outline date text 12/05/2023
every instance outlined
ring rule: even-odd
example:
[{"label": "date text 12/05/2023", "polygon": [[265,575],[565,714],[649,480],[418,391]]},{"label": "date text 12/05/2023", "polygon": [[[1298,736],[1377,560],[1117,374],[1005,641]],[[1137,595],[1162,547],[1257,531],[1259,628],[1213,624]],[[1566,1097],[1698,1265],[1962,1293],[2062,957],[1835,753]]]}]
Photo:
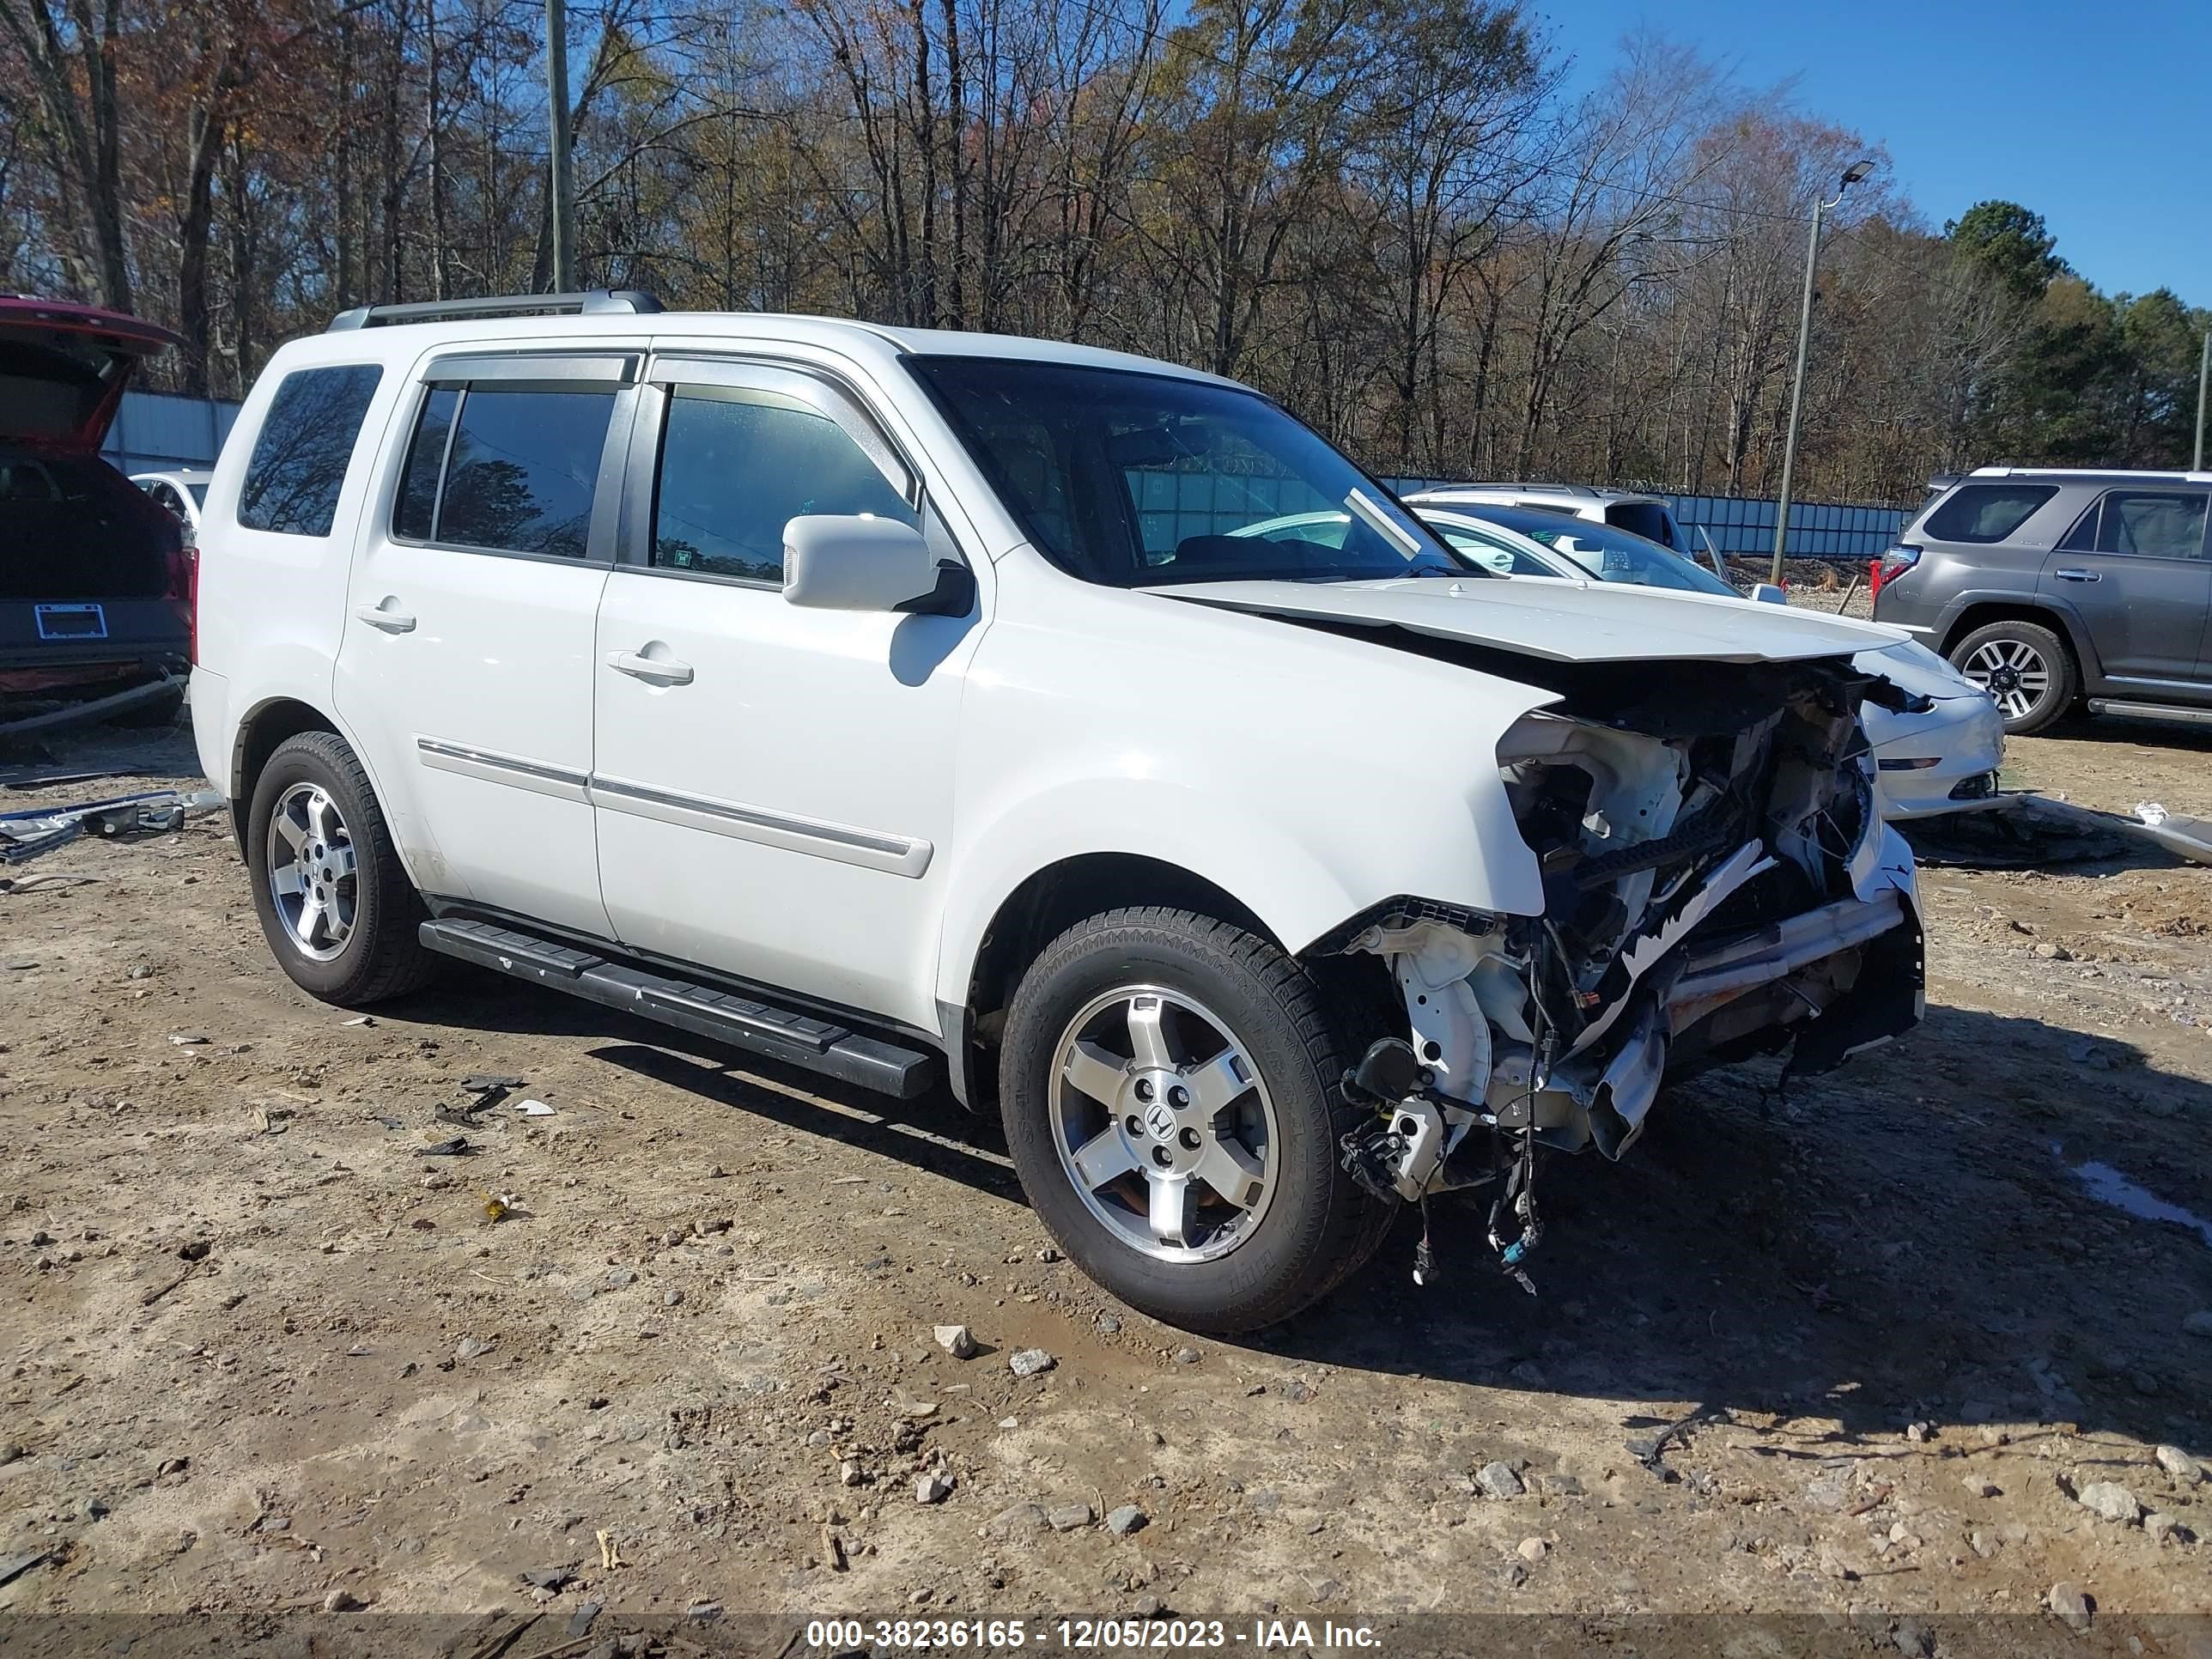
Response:
[{"label": "date text 12/05/2023", "polygon": [[836,1619],[810,1621],[804,1632],[809,1650],[837,1651],[856,1648],[931,1650],[1011,1651],[1031,1647],[1070,1651],[1172,1651],[1243,1647],[1255,1650],[1373,1650],[1380,1645],[1379,1635],[1365,1624],[1270,1619],[1239,1623],[1220,1620],[1123,1618],[878,1620]]}]

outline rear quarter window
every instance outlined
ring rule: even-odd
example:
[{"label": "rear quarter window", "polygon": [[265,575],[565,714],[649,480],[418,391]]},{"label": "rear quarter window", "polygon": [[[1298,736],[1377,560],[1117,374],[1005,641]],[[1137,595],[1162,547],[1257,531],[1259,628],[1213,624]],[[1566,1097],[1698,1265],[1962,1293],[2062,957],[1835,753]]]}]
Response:
[{"label": "rear quarter window", "polygon": [[319,538],[331,533],[336,507],[369,404],[380,380],[382,369],[372,364],[295,369],[280,382],[263,420],[240,492],[236,517],[242,528]]},{"label": "rear quarter window", "polygon": [[1663,507],[1654,502],[1614,502],[1605,509],[1604,522],[1665,546],[1674,546],[1672,524]]},{"label": "rear quarter window", "polygon": [[1967,484],[1959,488],[1930,514],[1923,527],[1923,533],[1935,539],[1970,544],[1992,544],[2005,540],[2057,493],[2056,485],[1994,484]]}]

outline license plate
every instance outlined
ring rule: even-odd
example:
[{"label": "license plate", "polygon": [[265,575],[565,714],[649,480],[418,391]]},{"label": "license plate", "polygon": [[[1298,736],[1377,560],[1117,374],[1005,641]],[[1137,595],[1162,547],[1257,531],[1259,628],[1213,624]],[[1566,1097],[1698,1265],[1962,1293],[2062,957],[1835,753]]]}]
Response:
[{"label": "license plate", "polygon": [[39,638],[48,641],[102,640],[108,637],[103,607],[97,604],[80,603],[76,604],[41,604],[34,606],[34,615]]}]

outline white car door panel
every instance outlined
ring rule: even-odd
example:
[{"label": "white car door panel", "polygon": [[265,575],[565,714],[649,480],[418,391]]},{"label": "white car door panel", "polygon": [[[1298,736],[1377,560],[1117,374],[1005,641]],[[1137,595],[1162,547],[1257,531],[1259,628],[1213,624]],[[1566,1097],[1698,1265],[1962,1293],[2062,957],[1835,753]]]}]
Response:
[{"label": "white car door panel", "polygon": [[599,611],[592,797],[597,811],[600,884],[616,937],[632,946],[931,1030],[938,1024],[932,994],[940,896],[933,854],[951,828],[951,756],[967,653],[979,629],[975,605],[964,616],[844,612],[792,607],[781,595],[782,526],[802,513],[871,513],[918,521],[915,475],[850,399],[829,382],[794,370],[730,360],[662,358],[653,363],[634,445],[630,520]]},{"label": "white car door panel", "polygon": [[376,752],[370,757],[416,876],[428,890],[603,937],[611,927],[599,894],[594,825],[590,799],[596,621],[619,515],[621,473],[642,350],[595,356],[446,356],[427,366],[421,391],[402,406],[410,436],[354,562],[337,703]]}]

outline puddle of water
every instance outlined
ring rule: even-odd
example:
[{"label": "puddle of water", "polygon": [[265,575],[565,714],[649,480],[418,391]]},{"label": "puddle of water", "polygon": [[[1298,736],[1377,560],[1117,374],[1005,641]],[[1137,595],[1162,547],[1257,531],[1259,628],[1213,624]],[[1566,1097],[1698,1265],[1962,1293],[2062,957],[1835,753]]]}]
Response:
[{"label": "puddle of water", "polygon": [[2197,1232],[2208,1247],[2212,1247],[2212,1223],[2179,1206],[2163,1200],[2110,1166],[2094,1160],[2074,1166],[2071,1171],[2093,1197],[2141,1219],[2176,1223]]}]

